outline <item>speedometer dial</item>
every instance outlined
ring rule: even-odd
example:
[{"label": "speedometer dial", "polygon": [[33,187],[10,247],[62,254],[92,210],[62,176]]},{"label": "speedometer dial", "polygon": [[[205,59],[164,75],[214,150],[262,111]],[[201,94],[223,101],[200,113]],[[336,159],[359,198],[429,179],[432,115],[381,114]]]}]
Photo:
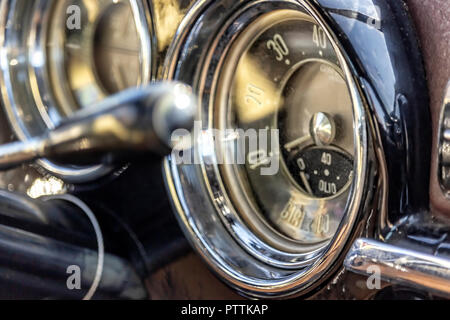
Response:
[{"label": "speedometer dial", "polygon": [[[240,130],[245,133],[258,132],[258,144],[256,148],[247,143],[245,154],[246,163],[241,165],[223,165],[222,169],[228,189],[235,202],[241,209],[245,220],[255,231],[279,249],[294,251],[295,243],[309,245],[318,245],[334,236],[343,218],[348,196],[347,190],[352,181],[354,145],[353,140],[353,107],[348,86],[344,80],[337,56],[323,29],[303,13],[286,10],[281,10],[260,18],[237,39],[229,53],[222,72],[222,84],[218,96],[222,108],[219,112],[219,128]],[[267,135],[268,144],[262,143],[260,134]],[[220,146],[228,150],[233,147],[227,143]]]},{"label": "speedometer dial", "polygon": [[328,59],[318,58],[312,60],[306,59],[292,75],[287,82],[283,90],[284,103],[279,118],[279,125],[281,129],[280,141],[282,153],[286,164],[293,177],[304,192],[312,197],[323,198],[335,196],[344,191],[352,180],[354,147],[353,138],[353,126],[352,105],[349,90],[342,76],[342,71]]}]

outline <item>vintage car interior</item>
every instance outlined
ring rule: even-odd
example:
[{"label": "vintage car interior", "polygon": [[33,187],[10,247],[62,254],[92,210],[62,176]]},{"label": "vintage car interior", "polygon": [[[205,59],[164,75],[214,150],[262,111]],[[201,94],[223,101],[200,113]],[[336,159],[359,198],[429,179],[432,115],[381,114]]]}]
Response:
[{"label": "vintage car interior", "polygon": [[0,299],[191,299],[438,300],[450,298],[450,2],[446,0],[0,0]]}]

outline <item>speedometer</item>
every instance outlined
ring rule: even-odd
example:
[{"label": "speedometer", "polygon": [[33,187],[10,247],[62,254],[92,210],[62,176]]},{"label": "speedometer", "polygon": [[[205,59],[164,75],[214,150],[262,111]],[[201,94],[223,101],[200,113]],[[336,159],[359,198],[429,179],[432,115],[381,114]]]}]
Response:
[{"label": "speedometer", "polygon": [[[248,145],[245,156],[246,164],[239,166],[222,166],[225,182],[231,195],[239,206],[247,223],[276,246],[288,250],[295,246],[288,239],[314,245],[331,238],[335,233],[343,217],[348,196],[348,188],[352,180],[354,147],[352,101],[338,58],[323,29],[303,13],[289,10],[280,10],[265,15],[257,20],[239,36],[231,48],[221,72],[221,86],[217,94],[218,128],[222,130],[231,129],[240,129],[244,132],[275,132],[277,138],[266,146],[261,143],[252,151]],[[263,225],[267,222],[287,238],[280,236],[275,232],[268,232]],[[264,175],[262,169],[266,168],[271,163],[274,171]]]},{"label": "speedometer", "polygon": [[364,105],[352,72],[352,65],[327,24],[307,1],[246,1],[240,2],[224,0],[198,3],[184,21],[170,50],[165,72],[168,78],[189,83],[198,93],[201,103],[193,149],[174,153],[166,165],[167,183],[185,233],[213,270],[232,286],[248,295],[259,297],[277,297],[308,292],[319,285],[333,269],[354,229],[364,202],[367,179],[371,172],[368,163],[372,161]]}]

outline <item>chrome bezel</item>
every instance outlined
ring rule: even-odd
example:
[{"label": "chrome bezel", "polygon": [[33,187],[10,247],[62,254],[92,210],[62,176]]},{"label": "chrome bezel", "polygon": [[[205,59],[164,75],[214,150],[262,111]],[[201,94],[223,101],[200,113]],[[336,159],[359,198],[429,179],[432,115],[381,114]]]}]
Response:
[{"label": "chrome bezel", "polygon": [[[20,140],[27,140],[54,128],[67,116],[76,109],[68,110],[67,106],[61,108],[48,71],[49,53],[47,49],[48,29],[51,24],[52,9],[57,1],[38,0],[34,1],[20,0],[6,0],[1,2],[0,13],[0,65],[1,69],[0,82],[3,105],[13,131]],[[147,69],[145,82],[151,81],[155,77],[150,73],[155,71],[155,58],[152,54],[156,45],[153,30],[151,6],[145,1],[131,0],[133,12],[138,16],[137,29],[143,42],[144,67]],[[70,183],[82,183],[92,181],[111,173],[115,168],[102,165],[83,167],[57,164],[48,160],[44,159],[37,161],[39,165],[49,172]],[[65,90],[63,94],[70,97],[71,93]],[[65,82],[61,80],[60,86],[64,89]]]},{"label": "chrome bezel", "polygon": [[[212,124],[212,107],[210,93],[215,90],[204,86],[216,83],[217,75],[208,74],[209,67],[215,71],[225,55],[215,56],[216,49],[221,48],[225,53],[227,44],[220,43],[221,35],[232,23],[236,36],[240,28],[244,28],[250,21],[241,19],[254,8],[256,15],[264,13],[262,7],[266,10],[289,7],[305,12],[315,20],[325,31],[337,54],[349,85],[354,108],[355,140],[355,176],[347,211],[340,229],[327,247],[308,253],[293,254],[275,249],[257,237],[242,221],[228,197],[220,176],[220,171],[217,165],[212,165],[215,155],[211,150],[211,144],[199,144],[195,151],[202,161],[202,165],[178,165],[168,157],[165,166],[167,186],[172,196],[179,221],[188,239],[216,274],[237,290],[247,295],[255,297],[284,297],[309,291],[326,279],[326,275],[343,254],[342,249],[346,246],[358,219],[365,199],[369,138],[365,108],[348,59],[332,30],[325,22],[315,8],[307,1],[282,0],[278,1],[263,0],[239,2],[222,0],[220,1],[199,1],[186,16],[171,48],[165,66],[164,74],[167,80],[173,79],[187,82],[195,88],[200,98],[199,119],[203,121],[204,129],[209,129]],[[228,19],[226,25],[217,26],[218,20],[214,14],[214,10],[223,10],[228,7],[234,16]],[[215,26],[222,33],[218,35],[202,35],[196,24]],[[186,71],[182,69],[183,64],[189,64]],[[188,51],[188,47],[197,49]]]},{"label": "chrome bezel", "polygon": [[448,135],[450,128],[450,80],[447,84],[444,94],[440,116],[439,122],[438,139],[438,144],[437,148],[438,152],[437,176],[441,190],[442,194],[448,199],[450,199],[450,165],[449,167],[450,159],[450,138]]}]

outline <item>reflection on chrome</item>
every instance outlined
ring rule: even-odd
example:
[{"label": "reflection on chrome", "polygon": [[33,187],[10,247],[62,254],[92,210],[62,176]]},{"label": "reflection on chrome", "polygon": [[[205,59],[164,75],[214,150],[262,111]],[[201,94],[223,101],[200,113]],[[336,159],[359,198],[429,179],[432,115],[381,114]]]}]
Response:
[{"label": "reflection on chrome", "polygon": [[370,276],[373,273],[369,271],[376,268],[380,271],[380,275],[383,280],[394,283],[406,285],[427,290],[450,298],[450,259],[420,252],[420,248],[410,249],[379,242],[375,240],[365,239],[358,239],[354,244],[347,256],[345,263],[346,268],[357,273]]},{"label": "reflection on chrome", "polygon": [[31,186],[27,191],[27,195],[33,199],[37,199],[44,196],[49,196],[54,195],[65,194],[67,191],[66,187],[63,181],[55,177],[50,176],[46,178],[39,178],[35,180]]}]

